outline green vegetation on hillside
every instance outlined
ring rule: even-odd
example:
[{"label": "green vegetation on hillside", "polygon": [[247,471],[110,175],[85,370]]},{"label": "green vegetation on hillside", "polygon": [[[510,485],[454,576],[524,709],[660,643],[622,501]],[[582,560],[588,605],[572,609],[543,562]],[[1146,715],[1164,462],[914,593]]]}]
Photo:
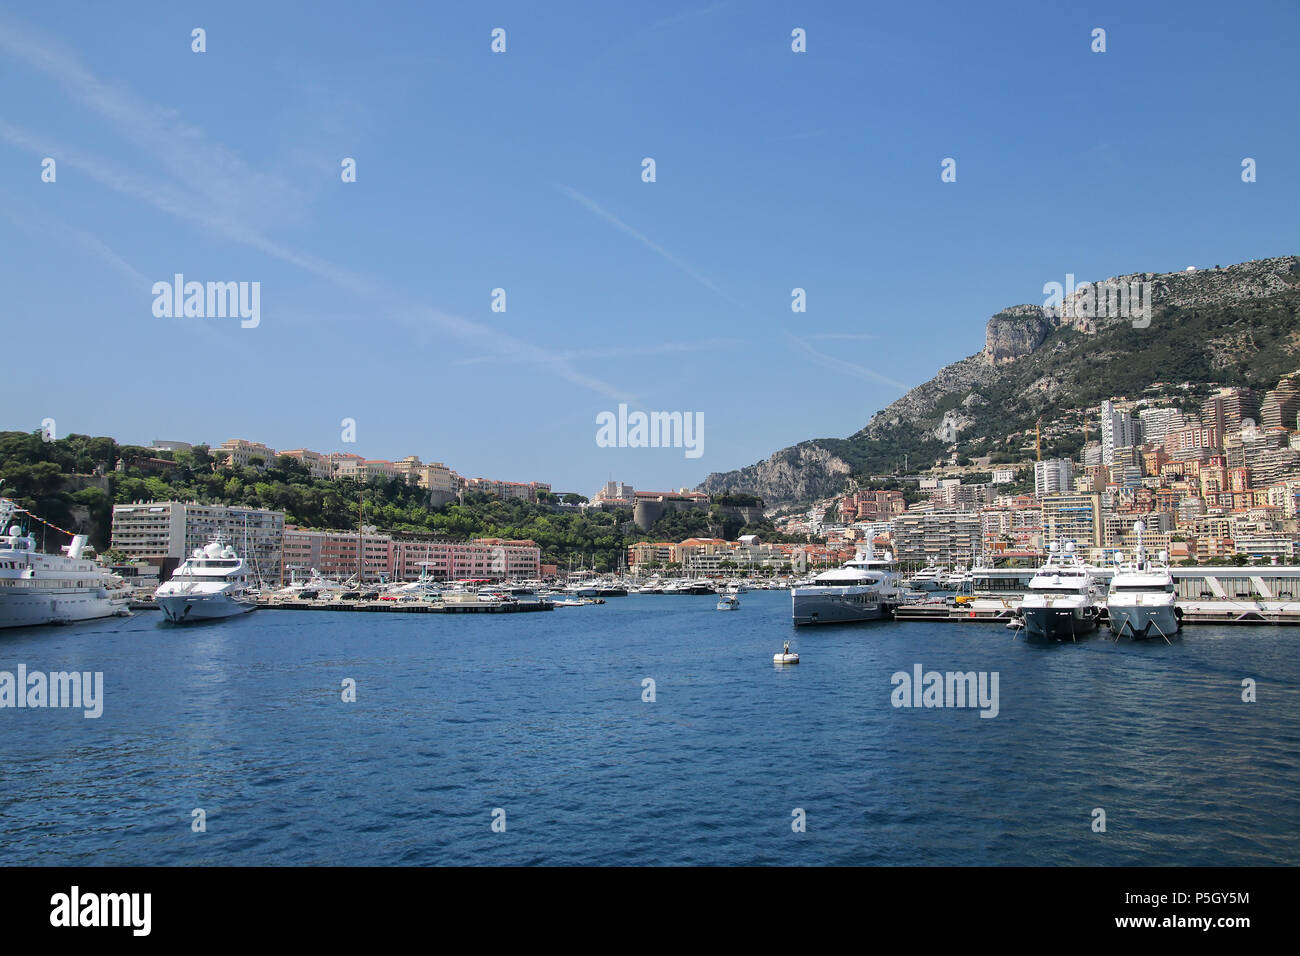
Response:
[{"label": "green vegetation on hillside", "polygon": [[[1300,289],[1266,298],[1198,307],[1169,307],[1157,312],[1146,329],[1119,322],[1088,335],[1071,328],[1055,329],[1034,352],[1000,368],[996,381],[974,389],[984,401],[963,410],[975,423],[963,430],[955,451],[961,456],[992,455],[994,463],[1023,459],[1022,446],[1032,446],[1034,422],[1040,415],[1044,419],[1043,457],[1076,456],[1083,444],[1081,411],[1117,397],[1138,398],[1155,382],[1174,383],[1158,391],[1187,412],[1197,412],[1214,385],[1251,387],[1261,391],[1275,387],[1280,377],[1300,367]],[[947,410],[958,407],[971,392],[953,391],[940,399],[921,421],[884,429],[875,439],[859,435],[849,439],[816,441],[853,466],[855,476],[901,471],[905,455],[911,469],[927,468],[953,448],[935,439],[931,433]],[[1050,436],[1046,433],[1057,422],[1077,422],[1077,432]],[[1095,418],[1089,422],[1094,441],[1097,437]],[[1020,440],[1007,440],[1019,431]]]},{"label": "green vegetation on hillside", "polygon": [[[4,478],[3,493],[52,523],[69,530],[86,531],[100,550],[108,547],[112,504],[154,500],[197,501],[284,511],[286,523],[314,529],[352,529],[358,526],[359,505],[365,522],[387,533],[441,536],[452,542],[484,537],[535,541],[541,549],[543,562],[592,566],[599,570],[616,570],[625,559],[627,545],[639,540],[680,540],[686,537],[758,533],[768,540],[778,537],[769,523],[747,526],[720,506],[669,513],[647,534],[633,524],[631,509],[579,510],[573,506],[587,499],[575,494],[549,495],[538,504],[471,493],[446,505],[432,506],[427,492],[402,481],[314,480],[300,461],[280,455],[266,470],[214,468],[215,453],[203,446],[172,452],[134,446],[120,446],[110,438],[75,435],[47,443],[38,433],[0,432],[0,478]],[[98,470],[108,490],[95,487],[69,491],[70,476],[89,474]],[[761,504],[754,496],[732,496],[731,505]],[[126,463],[123,472],[113,470],[119,459]]]}]

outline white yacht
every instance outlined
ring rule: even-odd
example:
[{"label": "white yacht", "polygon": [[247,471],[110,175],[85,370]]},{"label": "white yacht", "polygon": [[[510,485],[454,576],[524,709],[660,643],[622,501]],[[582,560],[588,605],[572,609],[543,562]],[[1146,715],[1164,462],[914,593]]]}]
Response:
[{"label": "white yacht", "polygon": [[944,585],[945,590],[961,592],[969,589],[972,579],[972,572],[963,568],[959,568],[946,575]]},{"label": "white yacht", "polygon": [[840,568],[819,574],[806,585],[798,584],[791,588],[793,621],[795,625],[870,621],[888,617],[905,596],[901,579],[894,569],[892,555],[887,551],[884,560],[875,558],[873,546],[869,543],[859,548],[854,558]]},{"label": "white yacht", "polygon": [[279,599],[296,600],[304,600],[327,599],[349,589],[349,585],[326,577],[315,567],[309,569],[309,575],[304,579],[297,579],[297,569],[291,569],[291,582],[283,588],[274,592],[272,596]]},{"label": "white yacht", "polygon": [[739,596],[738,598],[739,591],[728,589],[719,592],[719,600],[716,605],[716,609],[720,611],[731,611],[738,610],[740,606]]},{"label": "white yacht", "polygon": [[1117,556],[1119,565],[1110,583],[1107,601],[1110,631],[1118,637],[1126,633],[1135,640],[1158,636],[1166,639],[1180,629],[1181,621],[1177,607],[1174,580],[1168,566],[1168,555],[1162,551],[1154,562],[1148,558],[1142,545],[1143,522],[1139,521],[1133,526],[1138,538],[1133,561],[1124,561],[1122,554]]},{"label": "white yacht", "polygon": [[1054,542],[1049,547],[1048,559],[1031,579],[1020,608],[1027,636],[1033,639],[1063,641],[1096,631],[1099,611],[1094,595],[1095,581],[1090,569],[1081,562],[1076,553],[1073,542],[1068,542],[1062,547]]},{"label": "white yacht", "polygon": [[222,618],[251,611],[257,607],[256,594],[245,563],[231,546],[220,536],[203,548],[196,549],[177,569],[170,580],[159,586],[155,594],[155,600],[168,620],[174,623]]},{"label": "white yacht", "polygon": [[84,621],[119,615],[129,615],[130,587],[122,578],[101,567],[88,557],[87,535],[74,535],[70,544],[62,547],[62,555],[45,554],[38,550],[35,534],[23,534],[20,526],[9,522],[25,511],[12,500],[0,497],[0,628]]},{"label": "white yacht", "polygon": [[433,562],[420,562],[421,573],[416,581],[393,584],[382,593],[381,598],[403,602],[436,601],[441,597],[445,584],[433,577],[430,569],[437,565]]},{"label": "white yacht", "polygon": [[907,582],[907,586],[913,590],[927,593],[948,590],[947,580],[949,576],[947,569],[941,566],[931,565],[913,575]]}]

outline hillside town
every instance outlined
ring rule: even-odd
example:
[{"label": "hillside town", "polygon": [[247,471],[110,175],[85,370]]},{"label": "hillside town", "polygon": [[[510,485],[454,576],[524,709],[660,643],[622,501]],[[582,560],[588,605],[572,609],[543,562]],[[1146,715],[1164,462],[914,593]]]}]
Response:
[{"label": "hillside town", "polygon": [[1192,411],[1165,397],[1114,398],[1089,411],[1088,435],[1079,458],[1045,458],[1018,465],[994,465],[978,458],[964,469],[937,467],[925,474],[880,477],[909,490],[854,490],[775,521],[782,531],[823,539],[830,557],[849,555],[866,538],[893,550],[900,563],[970,566],[975,560],[1037,562],[1051,542],[1072,541],[1087,560],[1105,564],[1115,552],[1135,547],[1134,522],[1144,522],[1146,547],[1168,552],[1172,563],[1251,562],[1290,563],[1296,559],[1300,533],[1297,511],[1300,485],[1300,372],[1286,376],[1264,394],[1246,388],[1220,387]]},{"label": "hillside town", "polygon": [[[1087,411],[1083,426],[1088,436],[1077,458],[1041,457],[1042,431],[1033,434],[1037,461],[994,465],[987,459],[939,464],[925,472],[854,479],[844,493],[790,513],[766,508],[752,495],[737,510],[748,521],[764,516],[773,521],[781,541],[746,533],[734,539],[696,535],[677,540],[635,542],[626,548],[625,568],[634,573],[667,571],[692,576],[797,574],[842,563],[867,541],[908,567],[1039,562],[1052,542],[1072,542],[1085,559],[1102,565],[1135,544],[1134,523],[1143,521],[1146,547],[1167,552],[1172,564],[1294,562],[1300,554],[1300,371],[1263,393],[1240,387],[1221,387],[1191,408],[1157,384],[1149,396],[1110,399]],[[544,562],[535,542],[485,538],[462,542],[422,540],[373,528],[325,530],[286,526],[282,511],[213,504],[143,501],[113,506],[111,546],[132,560],[154,564],[164,578],[191,550],[217,532],[248,542],[250,554],[261,557],[267,577],[280,578],[291,568],[315,568],[328,575],[360,574],[363,580],[414,580],[423,573],[440,577],[551,578],[565,570]],[[608,481],[589,499],[579,495],[555,496],[547,482],[464,478],[442,463],[424,463],[414,454],[395,462],[305,449],[279,451],[259,442],[233,438],[210,450],[215,468],[264,468],[281,456],[297,460],[315,478],[395,479],[425,490],[434,506],[475,492],[506,500],[550,501],[573,510],[629,508],[639,529],[649,532],[667,512],[709,508],[714,496],[691,490],[645,491],[621,481]],[[118,467],[170,468],[175,462],[162,457],[119,463]],[[194,449],[186,443],[158,441],[152,447],[163,454]]]}]

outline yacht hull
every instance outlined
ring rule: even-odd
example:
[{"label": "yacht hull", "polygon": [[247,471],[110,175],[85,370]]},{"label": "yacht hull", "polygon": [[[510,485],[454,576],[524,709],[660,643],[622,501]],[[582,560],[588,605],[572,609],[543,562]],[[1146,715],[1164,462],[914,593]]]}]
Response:
[{"label": "yacht hull", "polygon": [[220,595],[193,595],[160,597],[156,598],[156,602],[162,610],[167,621],[174,623],[184,623],[193,621],[212,620],[235,616],[254,610],[257,604],[250,600],[239,600],[220,593]]},{"label": "yacht hull", "polygon": [[1093,609],[1038,607],[1027,607],[1022,605],[1021,611],[1024,621],[1026,634],[1029,639],[1052,642],[1072,641],[1097,631],[1097,619]]},{"label": "yacht hull", "polygon": [[872,593],[811,593],[802,589],[792,592],[792,606],[793,624],[800,625],[867,622],[879,620],[889,617],[893,605],[881,601]]},{"label": "yacht hull", "polygon": [[945,583],[929,579],[923,579],[918,581],[914,580],[907,582],[907,586],[913,590],[925,593],[934,593],[952,590]]},{"label": "yacht hull", "polygon": [[1172,605],[1156,606],[1133,605],[1129,606],[1109,605],[1109,630],[1117,636],[1127,635],[1135,639],[1157,639],[1175,634],[1180,628],[1180,622]]},{"label": "yacht hull", "polygon": [[30,626],[87,621],[128,613],[129,598],[125,596],[108,597],[104,595],[103,589],[97,588],[40,589],[7,589],[0,596],[0,628]]}]

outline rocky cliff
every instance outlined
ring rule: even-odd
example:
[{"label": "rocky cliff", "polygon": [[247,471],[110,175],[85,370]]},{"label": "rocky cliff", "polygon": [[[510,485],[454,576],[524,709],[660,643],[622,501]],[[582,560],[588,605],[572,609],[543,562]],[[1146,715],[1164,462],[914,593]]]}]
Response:
[{"label": "rocky cliff", "polygon": [[[1134,273],[1062,289],[1058,304],[1011,306],[988,319],[983,350],[941,369],[933,379],[913,389],[874,416],[850,439],[815,439],[779,451],[765,461],[730,472],[712,474],[699,486],[704,492],[743,491],[761,496],[770,506],[800,503],[840,492],[848,475],[910,454],[912,465],[928,466],[924,459],[948,452],[964,442],[989,443],[1011,431],[1014,418],[1037,415],[1081,397],[1080,376],[1088,373],[1102,385],[1108,363],[1130,363],[1135,349],[1149,352],[1150,383],[1167,374],[1224,381],[1234,367],[1247,376],[1251,353],[1269,347],[1268,363],[1289,361],[1290,349],[1300,358],[1300,342],[1286,329],[1300,296],[1300,255],[1250,261],[1228,267],[1169,273]],[[1174,356],[1161,363],[1160,352]],[[1269,335],[1256,331],[1262,322]]]},{"label": "rocky cliff", "polygon": [[818,441],[809,441],[778,451],[766,460],[736,471],[710,474],[697,489],[705,492],[744,491],[759,495],[770,505],[813,500],[837,493],[843,486],[852,466]]}]

